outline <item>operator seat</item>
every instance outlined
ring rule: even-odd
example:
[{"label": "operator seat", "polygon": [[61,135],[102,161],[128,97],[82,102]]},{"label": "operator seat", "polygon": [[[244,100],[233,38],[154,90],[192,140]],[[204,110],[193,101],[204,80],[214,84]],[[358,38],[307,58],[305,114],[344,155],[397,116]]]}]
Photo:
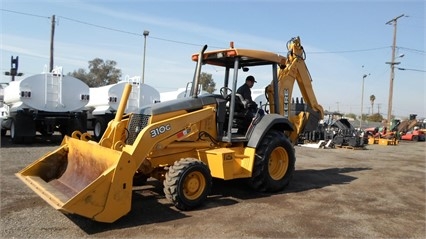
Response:
[{"label": "operator seat", "polygon": [[242,110],[247,109],[247,102],[243,97],[241,94],[236,93],[235,96],[235,111],[244,111]]},{"label": "operator seat", "polygon": [[[236,92],[235,97],[235,104],[233,118],[234,116],[233,128],[237,128],[238,130],[237,134],[245,135],[254,115],[253,114],[249,108],[249,106],[248,101],[244,99],[242,95]],[[229,111],[229,106],[231,99],[231,94],[230,94],[226,96],[227,103],[227,107]]]},{"label": "operator seat", "polygon": [[[247,102],[243,97],[241,94],[236,93],[235,96],[235,103],[234,112],[240,112],[245,110],[243,109],[247,109]],[[228,94],[226,97],[227,105],[228,109],[230,106],[231,98],[231,94]]]}]

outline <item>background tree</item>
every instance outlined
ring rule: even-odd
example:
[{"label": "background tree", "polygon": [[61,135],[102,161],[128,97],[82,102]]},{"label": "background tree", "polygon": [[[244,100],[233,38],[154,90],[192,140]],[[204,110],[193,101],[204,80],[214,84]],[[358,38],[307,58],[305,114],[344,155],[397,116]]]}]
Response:
[{"label": "background tree", "polygon": [[202,86],[202,90],[203,90],[209,93],[213,93],[216,89],[215,88],[216,84],[213,79],[212,76],[212,74],[207,74],[209,73],[202,72],[200,76],[200,83]]},{"label": "background tree", "polygon": [[371,115],[373,115],[373,110],[374,102],[376,98],[374,95],[370,95],[371,109]]},{"label": "background tree", "polygon": [[107,60],[105,61],[99,58],[96,58],[88,62],[89,64],[88,69],[89,67],[89,72],[87,72],[81,68],[68,74],[81,80],[86,83],[90,87],[96,87],[103,86],[116,83],[118,82],[121,76],[121,70],[116,68],[117,63],[112,60]]},{"label": "background tree", "polygon": [[382,115],[378,113],[376,113],[371,115],[365,118],[368,119],[366,120],[373,122],[382,122],[383,118],[384,119]]},{"label": "background tree", "polygon": [[348,118],[356,119],[357,118],[356,114],[352,113],[348,113],[348,114],[343,115]]}]

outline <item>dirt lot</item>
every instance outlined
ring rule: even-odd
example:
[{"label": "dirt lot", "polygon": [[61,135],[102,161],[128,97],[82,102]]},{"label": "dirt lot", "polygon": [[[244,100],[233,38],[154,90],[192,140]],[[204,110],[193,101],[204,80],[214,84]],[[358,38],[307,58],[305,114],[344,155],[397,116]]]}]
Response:
[{"label": "dirt lot", "polygon": [[214,181],[213,191],[203,207],[195,211],[181,212],[175,209],[163,196],[161,185],[154,181],[150,181],[150,185],[138,188],[134,192],[132,208],[130,213],[112,224],[97,223],[77,216],[67,216],[55,210],[17,179],[14,174],[44,154],[56,148],[59,140],[46,141],[40,138],[34,145],[10,145],[8,137],[3,137],[1,144],[1,238],[198,238],[322,238],[326,237],[392,238],[426,238],[425,201],[425,176],[426,142],[402,142],[397,146],[368,145],[366,150],[334,149],[315,149],[296,146],[297,159],[295,175],[289,187],[281,193],[271,195],[253,192],[240,181]]}]

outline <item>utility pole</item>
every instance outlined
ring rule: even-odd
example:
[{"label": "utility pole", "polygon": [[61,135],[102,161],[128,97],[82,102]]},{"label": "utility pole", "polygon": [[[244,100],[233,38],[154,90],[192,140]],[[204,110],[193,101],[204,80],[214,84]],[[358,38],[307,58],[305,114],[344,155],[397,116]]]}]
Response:
[{"label": "utility pole", "polygon": [[403,14],[399,16],[390,20],[391,21],[386,22],[386,25],[393,25],[394,27],[393,37],[392,54],[391,62],[386,62],[386,64],[390,64],[391,69],[390,78],[389,97],[388,104],[387,123],[389,127],[390,125],[392,110],[392,103],[393,91],[394,75],[394,71],[395,65],[397,65],[401,63],[399,62],[395,62],[395,56],[396,40],[397,24],[397,20],[400,18],[406,16]]},{"label": "utility pole", "polygon": [[369,75],[371,74],[366,75],[368,74],[364,74],[363,77],[362,84],[362,88],[361,103],[361,109],[360,124],[360,128],[359,126],[360,130],[362,126],[363,114],[363,106],[364,90],[364,84],[365,78]]},{"label": "utility pole", "polygon": [[50,49],[50,65],[49,72],[52,72],[54,65],[54,41],[55,23],[55,15],[52,15],[51,28],[51,32]]},{"label": "utility pole", "polygon": [[144,45],[143,60],[142,75],[142,83],[144,83],[145,67],[145,63],[146,47],[146,38],[149,34],[149,31],[145,30],[144,30],[143,34],[144,38]]}]

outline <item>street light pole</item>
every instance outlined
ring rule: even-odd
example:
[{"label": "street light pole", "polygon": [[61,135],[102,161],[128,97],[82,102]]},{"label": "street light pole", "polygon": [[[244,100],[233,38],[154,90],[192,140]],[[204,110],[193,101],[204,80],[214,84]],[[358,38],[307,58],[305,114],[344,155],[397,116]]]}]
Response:
[{"label": "street light pole", "polygon": [[371,74],[366,75],[368,74],[364,74],[363,77],[362,84],[362,88],[361,103],[361,112],[360,121],[360,125],[359,127],[361,131],[362,122],[363,118],[362,119],[363,113],[363,106],[364,90],[364,84],[365,78],[369,75]]},{"label": "street light pole", "polygon": [[392,110],[392,102],[393,92],[394,72],[394,65],[399,64],[399,62],[395,62],[395,54],[396,42],[397,22],[398,19],[405,16],[404,14],[403,14],[385,23],[388,25],[391,25],[391,23],[394,27],[393,40],[392,51],[392,55],[391,62],[386,62],[386,64],[390,64],[391,69],[390,78],[389,97],[388,104],[387,123],[389,127],[390,125],[391,116]]},{"label": "street light pole", "polygon": [[149,31],[145,30],[143,33],[144,39],[144,47],[143,60],[142,75],[142,83],[144,83],[145,66],[145,62],[146,48],[146,38],[149,34]]}]

